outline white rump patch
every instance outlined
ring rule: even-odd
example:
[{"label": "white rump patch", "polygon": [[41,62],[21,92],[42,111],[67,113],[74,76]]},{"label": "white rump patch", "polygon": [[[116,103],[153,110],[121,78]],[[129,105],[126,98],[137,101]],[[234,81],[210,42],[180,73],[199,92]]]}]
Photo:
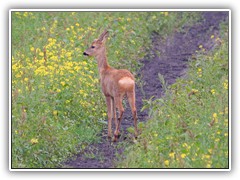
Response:
[{"label": "white rump patch", "polygon": [[124,85],[133,85],[134,84],[134,80],[130,79],[132,78],[126,77],[124,77],[119,80],[119,84]]}]

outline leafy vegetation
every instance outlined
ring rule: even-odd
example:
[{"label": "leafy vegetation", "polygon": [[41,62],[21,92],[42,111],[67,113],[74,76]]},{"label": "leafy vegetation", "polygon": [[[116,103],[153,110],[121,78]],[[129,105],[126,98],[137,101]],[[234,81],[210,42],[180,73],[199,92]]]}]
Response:
[{"label": "leafy vegetation", "polygon": [[125,153],[126,159],[118,163],[118,168],[228,168],[229,164],[229,144],[228,137],[229,135],[228,102],[228,28],[227,24],[222,24],[221,35],[215,38],[213,34],[210,38],[215,39],[216,47],[214,51],[207,53],[202,45],[199,45],[199,50],[197,54],[189,64],[189,68],[186,79],[178,79],[176,83],[167,87],[163,77],[159,75],[160,80],[166,90],[165,97],[154,100],[148,100],[143,108],[148,108],[150,113],[150,119],[142,129],[142,133],[134,145],[127,146]]},{"label": "leafy vegetation", "polygon": [[91,143],[98,140],[97,134],[105,127],[106,112],[105,101],[100,91],[97,68],[94,58],[88,59],[82,55],[83,51],[89,46],[93,39],[97,38],[104,28],[108,28],[110,35],[107,45],[108,49],[109,64],[117,68],[126,68],[135,74],[141,65],[138,60],[144,57],[150,46],[150,34],[153,30],[160,31],[164,34],[171,33],[174,28],[179,27],[198,16],[190,16],[190,12],[89,12],[11,12],[12,77],[12,124],[11,128],[12,136],[12,168],[48,168],[57,167],[65,160],[74,153],[82,151]]}]

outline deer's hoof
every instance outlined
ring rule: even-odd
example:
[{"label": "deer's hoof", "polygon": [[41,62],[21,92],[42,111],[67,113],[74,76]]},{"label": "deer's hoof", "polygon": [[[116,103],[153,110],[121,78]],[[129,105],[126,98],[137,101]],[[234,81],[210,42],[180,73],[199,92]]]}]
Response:
[{"label": "deer's hoof", "polygon": [[117,142],[121,135],[119,134],[116,135],[115,133],[114,136],[113,142]]},{"label": "deer's hoof", "polygon": [[118,138],[116,137],[114,137],[113,140],[113,142],[117,142]]}]

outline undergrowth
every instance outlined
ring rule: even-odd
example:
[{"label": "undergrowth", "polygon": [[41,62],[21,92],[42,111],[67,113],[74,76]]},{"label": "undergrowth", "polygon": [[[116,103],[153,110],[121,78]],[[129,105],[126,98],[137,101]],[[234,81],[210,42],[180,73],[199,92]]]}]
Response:
[{"label": "undergrowth", "polygon": [[[177,80],[175,84],[165,87],[165,97],[154,100],[149,99],[143,109],[149,109],[149,120],[142,129],[142,133],[134,144],[127,147],[124,154],[126,158],[118,163],[118,168],[229,168],[229,162],[229,101],[228,96],[229,90],[228,61],[228,26],[223,24],[221,29],[221,33],[219,37],[210,36],[215,39],[216,46],[214,51],[210,52],[206,52],[203,46],[199,46],[200,50],[190,62],[188,72],[186,78]],[[161,84],[165,85],[164,78],[160,75]]]}]

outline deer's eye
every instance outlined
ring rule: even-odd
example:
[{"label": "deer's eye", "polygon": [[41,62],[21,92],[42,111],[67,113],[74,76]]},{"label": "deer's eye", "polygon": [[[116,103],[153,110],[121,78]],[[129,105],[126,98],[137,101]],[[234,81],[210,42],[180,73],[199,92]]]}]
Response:
[{"label": "deer's eye", "polygon": [[95,48],[95,46],[91,46],[91,48]]}]

